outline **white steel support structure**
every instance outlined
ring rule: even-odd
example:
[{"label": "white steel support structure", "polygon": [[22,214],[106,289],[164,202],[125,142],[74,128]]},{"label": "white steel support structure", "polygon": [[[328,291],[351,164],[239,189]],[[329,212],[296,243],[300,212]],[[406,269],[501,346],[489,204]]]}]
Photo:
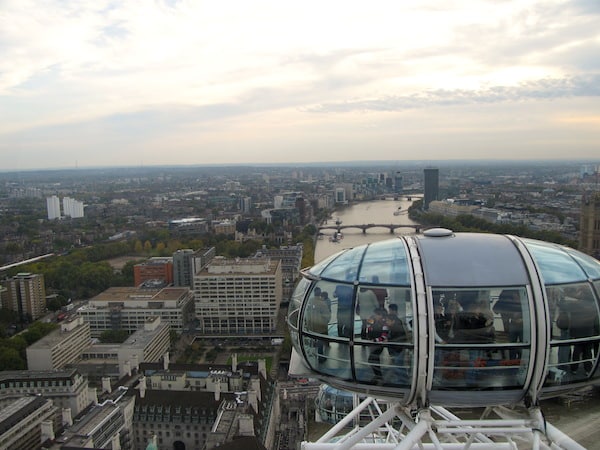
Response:
[{"label": "white steel support structure", "polygon": [[[432,406],[415,411],[398,403],[385,402],[386,406],[383,410],[374,397],[367,397],[342,420],[315,442],[302,442],[301,450],[468,450],[493,450],[526,448],[533,450],[586,450],[582,446],[544,420],[540,410],[536,407],[518,410],[497,406],[486,408],[479,419],[461,419],[444,407]],[[362,412],[363,418],[366,412],[374,418],[365,426],[356,426],[349,431],[347,425],[357,422]]]}]

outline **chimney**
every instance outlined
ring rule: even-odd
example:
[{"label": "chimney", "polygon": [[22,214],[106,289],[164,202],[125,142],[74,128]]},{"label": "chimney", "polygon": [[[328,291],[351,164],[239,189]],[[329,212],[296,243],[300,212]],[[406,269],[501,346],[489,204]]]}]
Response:
[{"label": "chimney", "polygon": [[261,394],[261,386],[260,379],[256,377],[252,377],[250,381],[251,383],[250,390],[254,390],[257,394],[258,401],[262,401]]},{"label": "chimney", "polygon": [[110,377],[103,377],[102,380],[102,388],[103,392],[111,393],[112,391]]},{"label": "chimney", "polygon": [[72,408],[63,408],[62,411],[62,424],[65,426],[72,426],[73,424],[71,409]]},{"label": "chimney", "polygon": [[232,372],[235,372],[237,367],[237,353],[233,353],[232,356],[232,364],[231,368]]},{"label": "chimney", "polygon": [[259,359],[258,362],[258,370],[259,374],[263,376],[266,380],[267,377],[266,368],[266,360],[264,359]]},{"label": "chimney", "polygon": [[95,388],[89,388],[88,391],[88,395],[90,402],[94,404],[98,404],[97,388],[93,387]]},{"label": "chimney", "polygon": [[123,369],[124,373],[129,377],[131,377],[131,364],[130,360],[126,360],[128,361],[125,361]]},{"label": "chimney", "polygon": [[47,440],[54,440],[55,436],[53,427],[53,423],[50,419],[41,423],[41,441],[42,443],[46,441]]},{"label": "chimney", "polygon": [[249,390],[247,396],[248,394],[248,402],[249,404],[252,408],[255,413],[258,413],[258,408],[257,395],[256,391]]},{"label": "chimney", "polygon": [[111,439],[111,444],[112,450],[121,450],[120,437],[118,433],[114,435],[113,435]]},{"label": "chimney", "polygon": [[163,359],[163,369],[168,372],[170,360],[169,357],[169,352],[166,352]]},{"label": "chimney", "polygon": [[214,393],[215,397],[215,401],[220,401],[220,397],[221,389],[220,380],[217,380],[217,382],[215,385],[215,391]]},{"label": "chimney", "polygon": [[132,358],[132,365],[131,369],[137,372],[139,369],[139,358],[137,354],[134,354]]},{"label": "chimney", "polygon": [[145,376],[141,376],[139,380],[139,385],[138,387],[140,391],[140,398],[144,398],[145,396],[146,388],[147,390],[146,378]]}]

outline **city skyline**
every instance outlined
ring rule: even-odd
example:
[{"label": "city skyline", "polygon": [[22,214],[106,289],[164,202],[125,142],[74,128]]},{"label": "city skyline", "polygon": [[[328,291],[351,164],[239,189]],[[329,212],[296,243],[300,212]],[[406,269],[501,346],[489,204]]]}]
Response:
[{"label": "city skyline", "polygon": [[336,162],[340,161],[597,159],[600,134],[600,66],[598,62],[600,6],[595,1],[417,2],[305,2],[293,5],[270,1],[213,3],[168,0],[153,2],[56,2],[5,1],[0,16],[0,48],[5,56],[0,62],[0,147],[4,170],[113,166]]}]

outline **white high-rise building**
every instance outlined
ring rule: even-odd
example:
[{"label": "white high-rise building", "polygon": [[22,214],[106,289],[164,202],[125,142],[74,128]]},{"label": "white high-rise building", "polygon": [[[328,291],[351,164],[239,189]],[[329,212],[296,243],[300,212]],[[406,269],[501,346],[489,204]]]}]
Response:
[{"label": "white high-rise building", "polygon": [[84,217],[84,207],[83,202],[78,201],[69,197],[63,197],[63,208],[64,216],[68,216],[74,218],[80,218]]},{"label": "white high-rise building", "polygon": [[47,207],[48,219],[50,220],[57,219],[61,217],[60,210],[60,201],[58,197],[54,195],[54,196],[51,197],[47,197]]}]

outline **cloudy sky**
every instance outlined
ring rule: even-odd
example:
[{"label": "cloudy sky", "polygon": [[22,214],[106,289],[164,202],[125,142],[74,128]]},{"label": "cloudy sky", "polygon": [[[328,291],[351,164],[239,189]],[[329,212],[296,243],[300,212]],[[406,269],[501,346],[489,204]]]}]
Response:
[{"label": "cloudy sky", "polygon": [[600,1],[596,0],[443,0],[305,1],[151,0],[0,0],[0,170],[86,166],[298,162],[371,160],[486,159],[600,159]]}]

